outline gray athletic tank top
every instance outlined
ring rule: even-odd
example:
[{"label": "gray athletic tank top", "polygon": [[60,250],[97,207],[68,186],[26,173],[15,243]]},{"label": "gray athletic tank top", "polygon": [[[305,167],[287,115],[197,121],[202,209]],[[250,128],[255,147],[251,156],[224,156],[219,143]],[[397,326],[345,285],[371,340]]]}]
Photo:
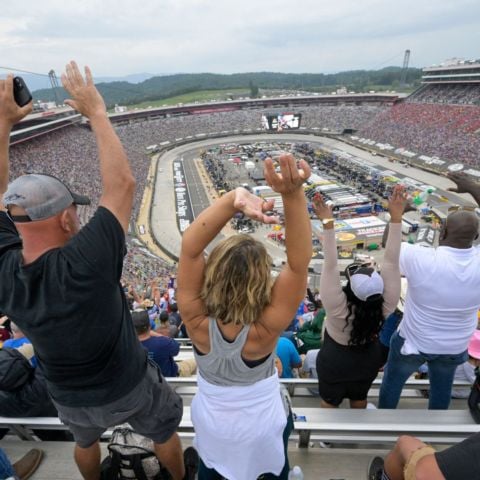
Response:
[{"label": "gray athletic tank top", "polygon": [[251,326],[244,326],[232,343],[224,339],[215,319],[209,318],[210,353],[202,355],[197,352],[195,348],[193,349],[199,372],[206,381],[212,384],[222,386],[241,386],[250,385],[273,375],[275,371],[274,354],[269,355],[267,359],[257,366],[251,367],[247,366],[241,356],[241,353],[247,338]]}]

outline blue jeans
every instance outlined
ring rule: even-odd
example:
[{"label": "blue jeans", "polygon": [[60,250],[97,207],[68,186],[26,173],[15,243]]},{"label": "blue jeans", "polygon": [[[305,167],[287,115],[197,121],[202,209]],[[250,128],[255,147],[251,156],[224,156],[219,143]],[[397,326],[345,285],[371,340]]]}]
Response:
[{"label": "blue jeans", "polygon": [[17,478],[14,470],[7,456],[4,451],[0,447],[0,479],[4,480],[10,477]]},{"label": "blue jeans", "polygon": [[404,355],[400,353],[405,340],[396,331],[391,338],[390,349],[381,387],[378,407],[384,409],[393,409],[397,407],[404,384],[411,374],[415,372],[425,361],[428,365],[430,384],[429,409],[448,409],[450,403],[452,387],[456,367],[469,359],[467,351],[460,354],[451,355],[447,354],[421,354]]}]

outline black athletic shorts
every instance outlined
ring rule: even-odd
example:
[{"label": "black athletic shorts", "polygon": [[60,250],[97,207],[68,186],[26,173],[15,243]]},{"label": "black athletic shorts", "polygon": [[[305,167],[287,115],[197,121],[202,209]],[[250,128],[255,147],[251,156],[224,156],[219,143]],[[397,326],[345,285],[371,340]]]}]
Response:
[{"label": "black athletic shorts", "polygon": [[439,467],[446,480],[469,480],[480,479],[480,432],[471,436],[465,440],[443,451],[435,453],[435,457]]},{"label": "black athletic shorts", "polygon": [[324,401],[337,407],[346,398],[352,400],[365,400],[372,383],[377,376],[379,370],[383,364],[383,354],[379,340],[357,347],[342,345],[334,341],[325,329],[323,345],[318,354],[316,363],[318,376],[319,394]]}]

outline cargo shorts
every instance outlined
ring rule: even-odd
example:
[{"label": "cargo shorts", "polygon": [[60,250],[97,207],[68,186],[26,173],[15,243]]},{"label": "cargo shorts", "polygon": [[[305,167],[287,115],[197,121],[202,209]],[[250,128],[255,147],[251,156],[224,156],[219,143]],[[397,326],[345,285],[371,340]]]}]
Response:
[{"label": "cargo shorts", "polygon": [[136,432],[159,444],[166,443],[176,431],[183,415],[183,402],[180,396],[173,391],[171,387],[162,376],[158,366],[150,360],[144,377],[134,389],[125,396],[106,405],[89,407],[70,407],[61,405],[54,401],[60,420],[68,426],[78,446],[82,448],[88,448],[96,442],[108,428],[124,423],[129,423]]}]

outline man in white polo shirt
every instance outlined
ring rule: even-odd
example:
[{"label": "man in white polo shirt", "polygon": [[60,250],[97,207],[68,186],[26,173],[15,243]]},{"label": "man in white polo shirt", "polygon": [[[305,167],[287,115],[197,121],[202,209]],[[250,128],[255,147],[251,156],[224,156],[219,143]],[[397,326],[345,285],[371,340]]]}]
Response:
[{"label": "man in white polo shirt", "polygon": [[[448,409],[450,401],[452,385],[456,366],[468,360],[467,348],[469,340],[477,325],[477,312],[480,306],[480,249],[471,245],[478,236],[479,222],[475,212],[460,210],[449,215],[441,235],[438,248],[434,249],[403,243],[400,256],[400,271],[409,280],[403,319],[397,332],[392,336],[389,355],[380,392],[379,408],[396,408],[405,381],[424,361],[428,364],[430,383],[429,409]],[[460,175],[451,175],[451,179],[457,184],[457,193],[471,193],[477,202],[480,198],[480,186]]]}]

